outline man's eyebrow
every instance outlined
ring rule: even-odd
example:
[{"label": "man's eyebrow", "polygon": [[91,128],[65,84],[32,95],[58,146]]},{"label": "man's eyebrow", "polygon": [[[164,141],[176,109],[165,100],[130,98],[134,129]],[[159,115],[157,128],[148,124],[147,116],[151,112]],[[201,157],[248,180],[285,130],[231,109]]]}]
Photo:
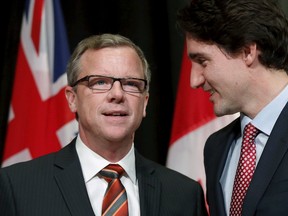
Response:
[{"label": "man's eyebrow", "polygon": [[188,55],[189,59],[194,60],[200,57],[200,58],[204,58],[206,56],[204,54],[200,53],[196,52],[198,53],[189,53]]}]

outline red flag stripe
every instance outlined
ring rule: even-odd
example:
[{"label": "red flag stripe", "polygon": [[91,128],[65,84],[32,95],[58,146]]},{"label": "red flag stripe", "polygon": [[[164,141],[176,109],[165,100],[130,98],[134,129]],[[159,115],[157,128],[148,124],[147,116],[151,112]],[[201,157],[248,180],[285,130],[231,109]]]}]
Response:
[{"label": "red flag stripe", "polygon": [[205,92],[201,89],[192,89],[190,86],[190,79],[191,63],[188,58],[186,49],[186,45],[184,49],[180,75],[176,100],[172,129],[170,144],[171,145],[177,140],[186,134],[216,118],[216,117],[213,111],[213,107],[209,100],[209,94]]},{"label": "red flag stripe", "polygon": [[31,37],[33,41],[36,52],[39,53],[40,43],[40,33],[41,23],[44,5],[44,0],[35,0],[35,3],[33,13],[33,22],[32,26]]}]

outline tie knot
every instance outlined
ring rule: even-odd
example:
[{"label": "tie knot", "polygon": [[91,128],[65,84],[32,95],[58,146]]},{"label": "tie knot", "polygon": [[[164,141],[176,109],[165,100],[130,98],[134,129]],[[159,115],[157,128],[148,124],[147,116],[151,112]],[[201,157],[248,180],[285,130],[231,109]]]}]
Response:
[{"label": "tie knot", "polygon": [[250,123],[246,125],[244,129],[244,133],[243,140],[245,140],[251,142],[254,140],[259,133],[259,131],[255,126]]},{"label": "tie knot", "polygon": [[116,164],[109,164],[109,165],[102,169],[99,173],[99,174],[107,180],[108,178],[109,180],[119,178],[123,175],[124,171],[124,170],[120,165]]}]

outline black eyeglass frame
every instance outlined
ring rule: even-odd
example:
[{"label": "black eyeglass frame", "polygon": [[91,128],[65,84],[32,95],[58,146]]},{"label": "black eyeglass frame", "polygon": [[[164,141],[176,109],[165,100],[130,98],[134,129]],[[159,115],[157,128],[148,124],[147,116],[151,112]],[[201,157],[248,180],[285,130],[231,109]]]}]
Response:
[{"label": "black eyeglass frame", "polygon": [[[122,90],[126,92],[137,93],[142,93],[147,89],[147,85],[148,83],[146,79],[136,78],[126,77],[128,78],[118,78],[106,76],[100,75],[88,75],[81,78],[70,85],[72,87],[74,87],[80,83],[83,82],[87,81],[88,82],[91,77],[108,78],[113,80],[112,85],[111,83],[111,88],[106,90],[103,90],[97,89],[98,92],[99,91],[105,92],[111,90],[115,82],[115,81],[119,81],[121,85]],[[124,90],[122,84],[122,80],[126,80],[128,79],[135,80],[139,80],[144,82],[144,87],[143,91],[136,92],[134,91],[128,91]],[[88,87],[89,88],[93,90],[97,90],[89,87],[89,84]]]}]

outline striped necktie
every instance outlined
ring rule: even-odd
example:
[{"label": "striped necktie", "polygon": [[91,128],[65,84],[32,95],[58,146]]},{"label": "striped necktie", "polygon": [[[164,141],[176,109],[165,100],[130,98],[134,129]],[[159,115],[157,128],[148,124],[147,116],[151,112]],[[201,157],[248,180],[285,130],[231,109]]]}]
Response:
[{"label": "striped necktie", "polygon": [[120,165],[116,164],[110,164],[103,169],[98,173],[108,182],[108,186],[105,193],[102,206],[102,216],[128,216],[128,203],[126,191],[119,178],[123,175],[124,171],[124,170]]}]

